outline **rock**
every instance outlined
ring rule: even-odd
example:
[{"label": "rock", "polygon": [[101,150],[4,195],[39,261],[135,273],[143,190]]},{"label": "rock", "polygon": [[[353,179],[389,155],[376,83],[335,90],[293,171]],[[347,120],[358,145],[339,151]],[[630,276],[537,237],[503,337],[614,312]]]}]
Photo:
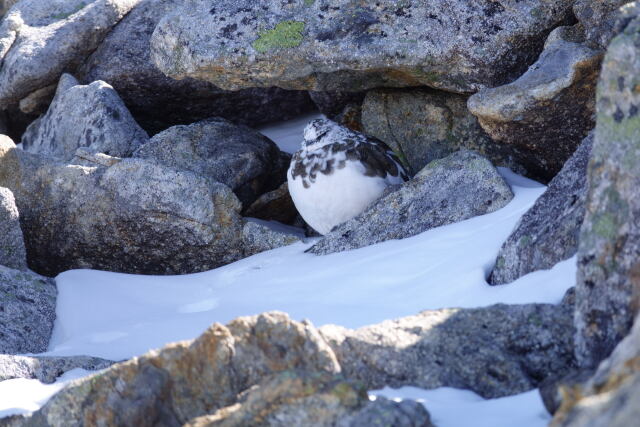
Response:
[{"label": "rock", "polygon": [[76,67],[95,49],[110,30],[139,0],[87,0],[80,2],[73,0],[64,0],[52,2],[37,0],[22,0],[13,7],[0,24],[0,109],[6,109],[9,105],[16,104],[31,93],[56,83],[62,73],[71,71]]},{"label": "rock", "polygon": [[550,414],[554,415],[562,403],[563,395],[562,397],[563,388],[577,386],[589,379],[593,374],[593,370],[589,369],[584,369],[582,370],[575,370],[568,374],[563,374],[559,376],[551,376],[545,379],[539,386],[539,393],[545,407]]},{"label": "rock", "polygon": [[320,92],[310,91],[310,96],[319,111],[328,118],[355,131],[362,131],[361,114],[361,110],[363,102],[367,93],[365,92],[342,92],[338,91]]},{"label": "rock", "polygon": [[23,150],[70,161],[79,147],[86,147],[115,157],[127,157],[148,140],[148,135],[137,124],[113,88],[103,81],[96,81],[87,86],[80,85],[71,75],[62,75],[56,95],[46,114],[31,124],[22,138]]},{"label": "rock", "polygon": [[210,182],[189,172],[177,171],[143,159],[121,159],[106,168],[104,159],[90,166],[57,164],[39,156],[19,150],[10,142],[0,144],[0,183],[13,191],[20,211],[29,264],[36,271],[50,276],[72,268],[88,268],[142,274],[182,274],[207,270],[242,258],[240,203],[230,189],[223,184]]},{"label": "rock", "polygon": [[363,382],[368,389],[408,386],[427,388],[450,387],[471,390],[485,398],[494,398],[521,393],[533,388],[550,375],[561,374],[574,365],[572,335],[572,310],[564,306],[543,304],[511,305],[498,304],[489,307],[469,309],[446,309],[425,311],[417,315],[388,321],[354,330],[331,325],[320,328],[321,334],[335,352],[345,377]]},{"label": "rock", "polygon": [[626,3],[631,3],[630,0],[576,0],[573,6],[573,11],[576,17],[584,29],[587,41],[592,47],[597,48],[606,49],[611,39],[615,34],[615,22],[618,15],[618,9]]},{"label": "rock", "polygon": [[280,426],[334,426],[338,427],[383,425],[392,426],[431,426],[429,415],[422,405],[414,401],[406,401],[398,403],[382,398],[370,402],[365,389],[360,385],[345,380],[339,376],[323,372],[286,371],[269,378],[242,394],[238,403],[219,410],[213,414],[197,418],[187,423],[184,427]]},{"label": "rock", "polygon": [[571,16],[571,3],[557,0],[534,0],[524,3],[488,2],[482,3],[440,0],[428,2],[398,4],[390,0],[355,5],[347,0],[299,1],[283,3],[264,0],[224,0],[216,3],[188,2],[165,16],[158,24],[151,39],[151,57],[161,71],[170,77],[178,79],[190,77],[211,82],[225,89],[278,86],[283,88],[319,91],[358,91],[385,86],[405,87],[426,85],[456,92],[473,92],[483,87],[503,84],[519,75],[537,56],[547,33]]},{"label": "rock", "polygon": [[19,214],[13,194],[9,189],[0,187],[0,265],[19,270],[28,270],[27,263],[25,245],[19,221]]},{"label": "rock", "polygon": [[54,281],[28,271],[22,271],[13,269],[0,265],[0,353],[9,354],[45,352],[47,348],[56,316],[55,310],[57,290]]},{"label": "rock", "polygon": [[304,230],[294,227],[288,226],[274,222],[270,222],[252,218],[247,218],[242,230],[243,248],[245,256],[250,256],[265,251],[293,244],[304,240]]},{"label": "rock", "polygon": [[376,89],[368,92],[362,107],[362,121],[364,132],[382,140],[390,146],[414,172],[419,171],[431,161],[445,157],[462,148],[474,150],[484,155],[497,165],[509,167],[514,170],[520,170],[517,149],[497,144],[484,132],[477,120],[467,109],[467,96],[426,89],[410,88],[412,89]]},{"label": "rock", "polygon": [[174,125],[191,123],[211,117],[223,117],[237,123],[255,125],[292,118],[312,109],[313,105],[306,92],[287,91],[278,88],[250,89],[234,92],[224,91],[212,84],[192,79],[174,80],[163,75],[151,61],[149,44],[152,32],[161,18],[183,2],[172,0],[142,0],[133,9],[110,33],[79,70],[79,78],[85,82],[104,80],[115,88],[142,127],[154,134]]},{"label": "rock", "polygon": [[593,427],[597,426],[618,427],[629,426],[637,424],[638,416],[638,407],[637,403],[640,399],[640,321],[636,318],[635,324],[627,337],[618,344],[609,358],[600,363],[594,375],[585,382],[577,385],[570,383],[561,386],[562,403],[555,415],[550,426],[557,427]]},{"label": "rock", "polygon": [[595,87],[602,57],[602,51],[592,49],[585,45],[577,28],[561,27],[552,32],[546,42],[544,50],[536,62],[517,80],[506,85],[482,90],[468,99],[469,110],[475,115],[486,132],[499,143],[517,147],[528,154],[528,159],[523,165],[529,172],[548,180],[555,176],[593,126],[593,115],[595,107]]},{"label": "rock", "polygon": [[332,352],[311,324],[292,321],[283,313],[267,313],[258,316],[239,318],[225,326],[216,323],[194,341],[171,344],[161,349],[113,366],[102,373],[75,381],[53,397],[46,405],[23,422],[24,426],[34,425],[65,426],[82,424],[82,420],[91,420],[94,425],[179,426],[196,417],[213,413],[236,402],[238,394],[275,373],[291,370],[337,374],[340,368]]},{"label": "rock", "polygon": [[56,93],[57,85],[54,84],[37,90],[33,92],[21,100],[18,105],[21,112],[28,115],[33,114],[39,115],[46,112]]},{"label": "rock", "polygon": [[146,144],[137,150],[133,157],[145,158],[174,169],[190,171],[207,179],[225,184],[231,188],[243,204],[247,207],[262,194],[277,189],[285,180],[290,157],[279,150],[276,144],[260,133],[242,125],[236,125],[224,119],[215,118],[184,126],[175,126],[155,136]]},{"label": "rock", "polygon": [[0,382],[5,380],[17,378],[36,379],[47,384],[55,382],[58,377],[68,371],[78,368],[89,370],[99,370],[107,368],[116,362],[99,358],[86,356],[70,356],[66,357],[44,356],[17,356],[0,354]]},{"label": "rock", "polygon": [[546,191],[522,217],[509,237],[502,246],[496,260],[496,264],[488,280],[490,284],[497,285],[509,283],[530,272],[552,268],[557,263],[573,256],[577,252],[580,229],[584,218],[587,190],[587,167],[593,142],[593,132],[583,142],[556,177],[551,181]]},{"label": "rock", "polygon": [[0,0],[0,18],[6,14],[6,12],[19,0]]},{"label": "rock", "polygon": [[594,367],[611,353],[615,346],[628,332],[638,308],[638,297],[640,290],[640,221],[640,201],[637,190],[640,186],[640,150],[638,146],[640,131],[640,94],[637,90],[640,72],[640,19],[632,20],[623,32],[612,40],[604,60],[597,91],[597,112],[595,137],[588,172],[588,191],[585,217],[581,230],[578,253],[578,269],[576,289],[576,356],[583,367]]},{"label": "rock", "polygon": [[265,193],[257,199],[244,211],[244,216],[270,221],[277,221],[284,224],[293,225],[299,217],[297,211],[289,193],[287,182],[284,182],[281,186],[271,192]]},{"label": "rock", "polygon": [[503,207],[514,197],[508,185],[486,158],[469,151],[460,151],[443,159],[432,162],[419,172],[413,179],[394,190],[389,191],[360,215],[338,226],[307,251],[320,255],[358,248],[392,239],[400,239],[416,235],[429,229],[492,212]]}]

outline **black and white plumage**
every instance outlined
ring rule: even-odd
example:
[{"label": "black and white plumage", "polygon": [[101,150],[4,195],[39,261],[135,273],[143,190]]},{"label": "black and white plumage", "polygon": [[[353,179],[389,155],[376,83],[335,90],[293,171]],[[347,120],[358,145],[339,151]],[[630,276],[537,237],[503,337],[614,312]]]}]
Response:
[{"label": "black and white plumage", "polygon": [[321,234],[326,234],[336,226],[358,215],[370,204],[381,196],[387,186],[403,183],[408,177],[399,160],[388,146],[381,141],[343,127],[329,120],[320,119],[311,121],[305,128],[302,148],[293,155],[287,175],[289,191],[297,209],[305,221]]}]

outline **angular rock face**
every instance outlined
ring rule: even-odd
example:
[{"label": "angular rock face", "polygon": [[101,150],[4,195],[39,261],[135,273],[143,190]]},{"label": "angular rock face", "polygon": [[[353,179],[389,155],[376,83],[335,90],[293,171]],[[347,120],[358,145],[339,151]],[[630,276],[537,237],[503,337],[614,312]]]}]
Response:
[{"label": "angular rock face", "polygon": [[19,214],[13,194],[9,189],[0,187],[0,265],[8,267],[12,269],[27,270],[27,263],[25,245],[19,221]]},{"label": "angular rock face", "polygon": [[410,181],[384,195],[360,215],[336,227],[308,251],[320,255],[358,248],[388,240],[410,237],[432,228],[448,224],[495,211],[505,206],[514,197],[508,185],[489,161],[478,154],[468,151],[460,151],[440,160],[432,161]]},{"label": "angular rock face", "polygon": [[581,24],[586,34],[587,42],[592,46],[596,48],[606,49],[611,39],[615,34],[615,22],[618,15],[618,9],[625,4],[630,2],[630,0],[576,0],[573,6],[573,10],[576,17]]},{"label": "angular rock face", "polygon": [[7,12],[18,0],[0,0],[0,18],[6,14]]},{"label": "angular rock face", "polygon": [[469,110],[478,118],[481,125],[493,139],[503,144],[514,146],[528,154],[523,165],[530,173],[548,180],[555,176],[593,126],[593,115],[595,108],[595,87],[602,57],[601,51],[589,48],[583,43],[578,28],[562,27],[553,31],[547,40],[544,51],[528,71],[512,83],[491,89],[485,89],[470,97],[468,103]]},{"label": "angular rock face", "polygon": [[191,77],[211,82],[225,89],[278,86],[284,88],[323,91],[357,91],[384,86],[404,87],[425,85],[458,92],[470,92],[486,86],[496,86],[516,77],[538,54],[544,38],[549,31],[569,17],[572,3],[566,1],[538,0],[523,2],[512,0],[477,2],[453,2],[445,0],[402,4],[389,0],[363,4],[349,0],[298,0],[284,3],[265,0],[223,0],[214,4],[191,1],[163,18],[155,30],[151,40],[152,58],[162,72],[176,79]]},{"label": "angular rock face", "polygon": [[604,360],[591,378],[579,385],[569,384],[561,388],[564,399],[551,424],[554,427],[594,427],[598,426],[623,427],[636,425],[638,420],[638,404],[640,397],[640,318],[637,318],[632,329],[627,337],[619,343],[609,358]]},{"label": "angular rock face", "polygon": [[47,1],[37,0],[22,0],[12,8],[0,25],[0,109],[5,109],[12,104],[16,104],[31,93],[55,83],[64,71],[73,70],[95,49],[110,30],[139,0],[86,0],[81,2],[74,0]]},{"label": "angular rock face", "polygon": [[409,385],[426,388],[451,387],[471,390],[486,398],[493,398],[515,394],[534,388],[547,376],[563,373],[573,365],[572,324],[572,311],[569,307],[540,304],[517,305],[498,305],[475,309],[448,309],[425,311],[418,315],[384,322],[354,330],[331,325],[320,328],[321,334],[335,352],[345,377],[364,382],[367,388],[397,387]]},{"label": "angular rock face", "polygon": [[252,88],[236,92],[223,91],[213,84],[192,79],[176,80],[163,76],[150,59],[150,40],[152,32],[161,18],[182,3],[174,0],[142,0],[109,34],[79,70],[79,78],[85,82],[104,80],[115,88],[142,127],[154,134],[174,125],[190,123],[210,117],[223,117],[238,123],[253,125],[287,119],[314,108],[306,92],[295,92],[274,88],[257,89]]},{"label": "angular rock face", "polygon": [[57,292],[54,280],[45,278],[34,273],[11,269],[0,265],[0,353],[8,354],[29,353],[36,353],[46,351],[52,331],[56,315],[55,310]]},{"label": "angular rock face", "polygon": [[184,427],[226,426],[266,426],[277,427],[300,426],[335,426],[339,427],[356,426],[370,426],[374,425],[432,427],[428,413],[420,403],[406,400],[399,404],[381,397],[370,403],[366,390],[361,385],[346,381],[339,376],[326,373],[313,373],[297,371],[287,371],[269,378],[241,395],[240,400],[237,404],[221,409],[214,414],[197,418],[187,423]]},{"label": "angular rock face", "polygon": [[56,95],[46,114],[30,125],[22,138],[23,150],[65,160],[71,160],[78,148],[84,147],[116,157],[127,157],[148,140],[148,136],[135,121],[114,89],[104,81],[96,81],[86,86],[78,85],[77,81],[69,75],[62,75]]},{"label": "angular rock face", "polygon": [[276,189],[261,196],[244,211],[245,216],[269,221],[270,220],[277,221],[284,224],[293,225],[297,220],[299,216],[288,190],[288,183],[284,182],[281,186]]},{"label": "angular rock face", "polygon": [[207,270],[242,257],[240,203],[230,189],[223,184],[213,183],[191,173],[178,171],[141,159],[112,159],[111,166],[103,166],[104,160],[97,159],[93,166],[67,165],[49,162],[41,157],[19,150],[10,142],[0,146],[0,185],[5,185],[14,191],[19,209],[30,265],[36,271],[50,276],[71,268],[89,268],[145,274],[187,273]]},{"label": "angular rock face", "polygon": [[640,151],[638,144],[640,137],[640,95],[637,90],[640,72],[640,18],[630,22],[623,33],[612,40],[605,57],[598,87],[597,124],[588,175],[588,192],[585,218],[581,231],[578,255],[578,273],[576,289],[576,354],[582,366],[592,367],[609,355],[615,346],[629,331],[640,301],[640,213],[640,199],[637,192],[640,187]]},{"label": "angular rock face", "polygon": [[279,150],[275,143],[263,135],[245,126],[237,125],[220,118],[214,118],[187,126],[176,126],[156,135],[136,152],[133,156],[154,161],[171,168],[189,171],[213,181],[222,183],[230,187],[247,208],[261,194],[277,189],[286,179],[286,173],[289,163],[289,156]]},{"label": "angular rock face", "polygon": [[549,269],[559,262],[569,258],[577,252],[580,229],[584,218],[587,189],[587,167],[593,142],[593,132],[583,142],[556,177],[551,181],[547,190],[520,220],[515,229],[501,248],[496,261],[496,265],[489,278],[489,283],[496,285],[509,283],[528,273],[538,270]]},{"label": "angular rock face", "polygon": [[243,246],[244,256],[250,256],[265,251],[289,245],[301,241],[304,237],[304,230],[292,227],[288,227],[284,225],[255,219],[248,218],[243,227],[242,232]]},{"label": "angular rock face", "polygon": [[72,356],[64,357],[42,356],[31,357],[23,356],[15,356],[0,354],[0,381],[17,378],[37,379],[44,383],[53,383],[61,375],[68,371],[78,368],[89,370],[98,370],[107,368],[116,362],[99,358],[84,356]]},{"label": "angular rock face", "polygon": [[338,373],[340,368],[331,350],[310,324],[295,322],[282,313],[268,313],[263,315],[236,319],[226,326],[215,324],[195,341],[172,344],[162,349],[114,366],[102,373],[75,382],[56,395],[40,410],[31,417],[23,421],[22,425],[68,426],[88,420],[97,425],[179,426],[196,417],[212,413],[236,402],[238,394],[269,376],[279,372],[298,369],[309,372]]},{"label": "angular rock face", "polygon": [[426,89],[411,88],[395,90],[391,89],[373,90],[367,93],[362,109],[362,121],[364,132],[384,141],[397,153],[414,172],[419,171],[431,161],[445,157],[462,148],[474,150],[489,158],[496,165],[509,167],[514,170],[519,170],[517,148],[506,147],[495,143],[480,126],[477,119],[467,110],[467,96]]}]

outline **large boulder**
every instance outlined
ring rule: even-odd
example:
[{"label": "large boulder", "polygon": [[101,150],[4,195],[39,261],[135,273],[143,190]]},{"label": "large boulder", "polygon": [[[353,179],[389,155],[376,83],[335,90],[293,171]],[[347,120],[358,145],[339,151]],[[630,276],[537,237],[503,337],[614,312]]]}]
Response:
[{"label": "large boulder", "polygon": [[108,32],[140,0],[87,0],[83,1],[71,0],[44,1],[39,0],[21,0],[9,12],[0,24],[0,109],[6,109],[10,105],[17,105],[19,101],[33,92],[56,83],[63,72],[74,70],[91,52],[95,50]]},{"label": "large boulder", "polygon": [[151,40],[151,56],[161,71],[171,77],[179,79],[190,77],[208,81],[226,89],[279,86],[284,88],[323,91],[358,91],[381,86],[405,87],[426,85],[455,92],[471,92],[486,86],[503,84],[519,75],[537,56],[548,32],[571,16],[571,2],[552,0],[481,2],[438,0],[427,2],[404,2],[384,0],[373,3],[355,3],[350,0],[300,0],[284,2],[265,0],[225,0],[214,3],[188,1],[162,19],[156,28]]},{"label": "large boulder", "polygon": [[172,127],[154,136],[151,140],[136,151],[134,157],[148,159],[178,170],[190,171],[213,181],[225,184],[233,190],[246,208],[262,194],[276,189],[286,180],[286,171],[289,165],[290,156],[280,151],[276,144],[263,135],[245,126],[234,124],[224,119],[214,118],[186,126],[182,125]]},{"label": "large boulder", "polygon": [[640,199],[637,192],[640,187],[640,149],[638,145],[640,138],[640,93],[637,89],[640,82],[640,19],[630,20],[622,33],[613,39],[606,53],[597,90],[597,109],[595,137],[588,172],[588,191],[585,217],[580,236],[578,255],[578,271],[576,289],[576,354],[581,365],[592,368],[609,355],[616,345],[628,332],[639,308],[640,284]]},{"label": "large boulder", "polygon": [[489,283],[496,285],[509,283],[528,273],[538,270],[549,269],[559,262],[573,256],[577,252],[580,229],[584,218],[587,190],[587,167],[593,142],[593,132],[583,142],[556,177],[551,181],[546,191],[522,217],[509,237],[502,246],[496,260],[496,264],[489,278]]},{"label": "large boulder", "polygon": [[255,387],[248,390],[239,397],[238,403],[219,410],[213,414],[199,417],[187,423],[184,427],[233,427],[256,426],[284,427],[295,426],[349,427],[381,425],[403,427],[432,427],[429,415],[422,404],[407,399],[399,403],[380,397],[370,402],[365,388],[360,384],[346,381],[339,376],[322,372],[286,371],[268,378]]},{"label": "large boulder", "polygon": [[419,172],[415,177],[398,188],[391,189],[362,213],[356,217],[336,227],[308,250],[312,253],[322,255],[366,246],[391,239],[399,239],[416,235],[426,230],[495,211],[505,206],[514,197],[511,189],[494,167],[487,159],[471,151],[462,150],[443,159],[433,161]]},{"label": "large boulder", "polygon": [[584,29],[587,41],[590,45],[596,48],[606,49],[611,39],[616,34],[616,20],[619,16],[618,12],[619,8],[625,4],[633,2],[630,0],[576,0],[573,6],[573,11],[576,17]]},{"label": "large boulder", "polygon": [[17,378],[36,379],[47,384],[55,382],[58,377],[68,371],[79,368],[87,370],[99,370],[107,368],[116,362],[99,358],[86,356],[68,356],[64,357],[48,356],[21,356],[0,354],[0,382],[5,380]]},{"label": "large boulder", "polygon": [[602,57],[602,52],[583,43],[583,38],[578,27],[560,27],[553,31],[547,39],[544,50],[536,62],[518,79],[506,85],[482,90],[469,98],[468,103],[469,110],[478,118],[481,125],[493,139],[502,144],[515,147],[528,154],[523,165],[529,172],[546,180],[553,178],[593,126],[593,115],[595,108],[595,87]]},{"label": "large boulder", "polygon": [[31,272],[11,269],[0,265],[0,354],[38,353],[46,351],[54,325],[57,290],[54,281],[43,277]]},{"label": "large boulder", "polygon": [[494,398],[521,393],[536,387],[546,376],[563,373],[574,364],[572,338],[572,307],[543,304],[512,305],[498,305],[474,309],[443,309],[423,312],[417,315],[388,321],[354,330],[332,325],[320,327],[321,334],[335,352],[345,377],[361,381],[369,388],[412,386],[424,388],[452,387],[471,390],[486,398]]},{"label": "large boulder", "polygon": [[95,425],[179,426],[196,417],[213,413],[220,409],[236,403],[238,394],[274,374],[289,370],[337,374],[340,369],[333,353],[311,324],[292,321],[283,313],[269,313],[258,316],[239,318],[226,325],[215,324],[194,341],[176,343],[116,365],[101,373],[76,381],[57,394],[41,409],[19,425],[33,425],[64,426],[80,424],[89,418]]},{"label": "large boulder", "polygon": [[22,232],[19,221],[19,214],[13,194],[9,189],[0,187],[0,265],[19,270],[27,270],[27,262],[25,246]]},{"label": "large boulder", "polygon": [[251,88],[235,92],[224,91],[210,83],[188,78],[179,81],[164,76],[150,60],[150,41],[153,30],[161,18],[183,2],[172,0],[142,0],[109,34],[79,70],[79,78],[86,83],[102,80],[112,85],[118,92],[138,122],[149,132],[154,134],[173,125],[189,123],[215,116],[223,117],[238,123],[254,125],[290,118],[314,108],[306,92],[295,92],[274,88]]},{"label": "large boulder", "polygon": [[419,171],[431,161],[445,157],[462,148],[470,149],[479,152],[491,160],[496,165],[509,167],[514,170],[520,170],[517,148],[496,144],[480,126],[477,119],[467,109],[468,96],[427,89],[381,89],[368,91],[362,107],[362,119],[363,131],[383,141],[393,149],[414,172]]},{"label": "large boulder", "polygon": [[79,85],[76,79],[66,73],[61,77],[55,97],[46,114],[31,124],[21,139],[23,150],[69,161],[73,158],[77,149],[83,146],[115,157],[127,157],[148,140],[148,136],[135,121],[118,95],[112,87],[103,81],[96,81],[88,85]]},{"label": "large boulder", "polygon": [[21,222],[31,269],[51,276],[71,268],[88,268],[144,274],[177,274],[208,270],[242,258],[240,203],[231,190],[223,184],[214,183],[188,172],[177,171],[143,159],[120,159],[107,156],[83,156],[84,165],[55,163],[36,155],[19,150],[10,142],[0,144],[0,184],[13,190],[21,216]]}]

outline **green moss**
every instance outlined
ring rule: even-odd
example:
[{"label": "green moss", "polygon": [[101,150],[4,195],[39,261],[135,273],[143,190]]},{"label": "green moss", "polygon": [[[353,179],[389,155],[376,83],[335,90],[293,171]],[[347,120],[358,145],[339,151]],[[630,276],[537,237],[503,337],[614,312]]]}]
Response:
[{"label": "green moss", "polygon": [[315,0],[304,0],[304,5],[307,6],[312,6],[315,2]]},{"label": "green moss", "polygon": [[84,2],[81,2],[77,4],[76,5],[70,12],[66,13],[62,13],[54,15],[52,15],[52,18],[58,20],[65,19],[83,9],[86,5]]},{"label": "green moss", "polygon": [[603,213],[596,218],[593,224],[592,230],[599,236],[606,239],[612,239],[616,236],[618,228],[613,214],[609,213]]},{"label": "green moss", "polygon": [[278,23],[274,29],[262,32],[259,34],[259,38],[253,42],[252,46],[257,52],[264,53],[273,49],[285,49],[297,47],[302,43],[303,37],[302,33],[305,26],[304,22],[296,21],[284,21],[279,23]]},{"label": "green moss", "polygon": [[532,240],[530,236],[524,235],[519,241],[519,246],[523,247],[527,246],[531,243],[531,239]]}]

